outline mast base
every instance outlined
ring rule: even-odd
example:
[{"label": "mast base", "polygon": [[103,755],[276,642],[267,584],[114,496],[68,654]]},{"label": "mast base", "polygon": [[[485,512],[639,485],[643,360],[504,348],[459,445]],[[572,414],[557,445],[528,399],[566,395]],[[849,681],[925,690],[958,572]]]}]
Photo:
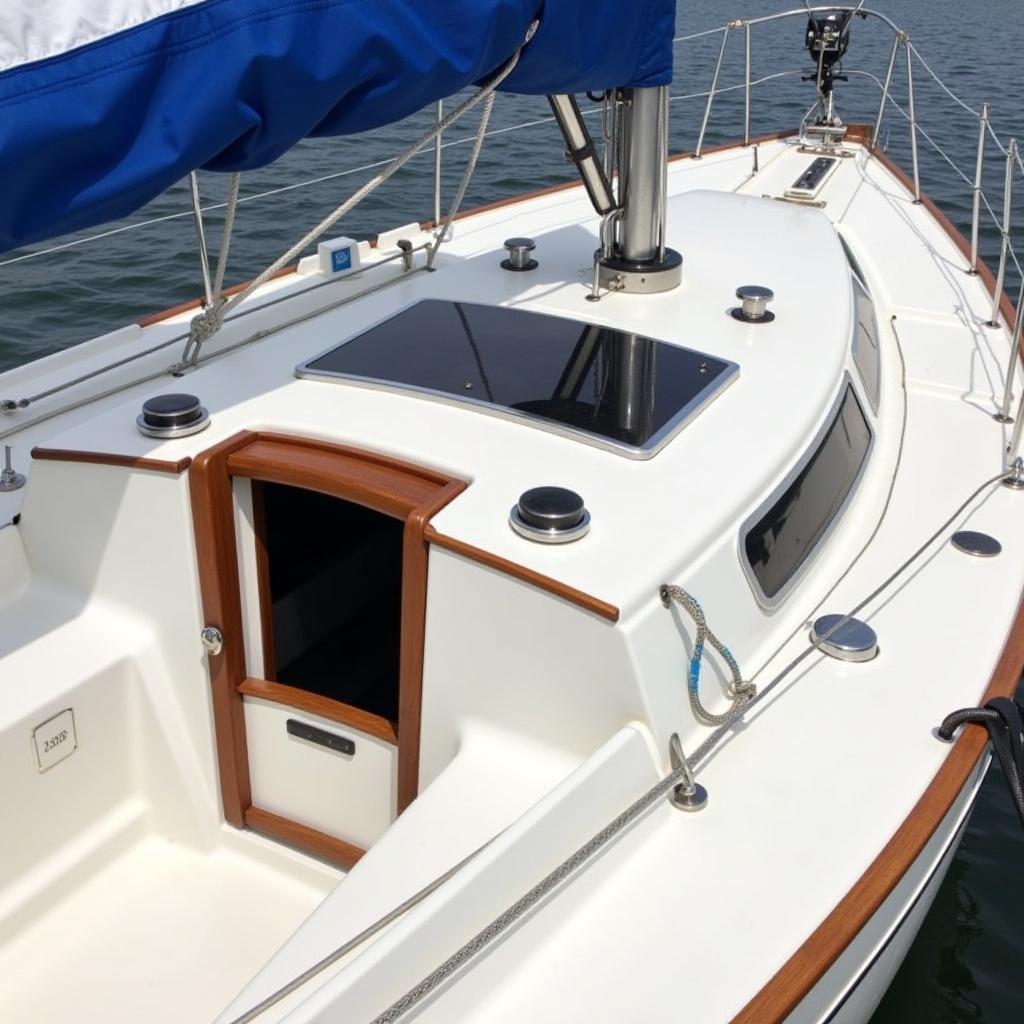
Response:
[{"label": "mast base", "polygon": [[677,251],[667,248],[661,261],[656,259],[642,261],[628,260],[617,257],[602,257],[599,252],[595,255],[599,287],[608,291],[635,294],[652,294],[674,289],[681,283],[683,258]]}]

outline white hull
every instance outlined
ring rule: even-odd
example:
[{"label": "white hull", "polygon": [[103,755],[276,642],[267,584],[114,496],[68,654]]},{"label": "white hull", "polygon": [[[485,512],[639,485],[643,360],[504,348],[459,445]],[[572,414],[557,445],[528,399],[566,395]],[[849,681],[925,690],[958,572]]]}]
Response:
[{"label": "white hull", "polygon": [[883,997],[909,950],[942,884],[964,833],[989,761],[986,756],[976,767],[965,787],[911,867],[847,949],[786,1020],[786,1024],[867,1024]]}]

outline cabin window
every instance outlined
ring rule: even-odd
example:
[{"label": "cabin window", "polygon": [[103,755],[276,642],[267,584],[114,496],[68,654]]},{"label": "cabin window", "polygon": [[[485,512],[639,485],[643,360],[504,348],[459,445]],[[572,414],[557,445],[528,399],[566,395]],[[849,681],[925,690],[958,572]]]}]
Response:
[{"label": "cabin window", "polygon": [[852,346],[853,359],[860,375],[873,410],[877,413],[879,403],[880,381],[880,360],[878,327],[872,300],[866,288],[857,276],[853,276],[854,310],[854,328]]},{"label": "cabin window", "polygon": [[758,587],[769,601],[779,599],[835,520],[858,478],[871,442],[871,432],[854,390],[848,382],[837,412],[820,442],[796,476],[747,530],[744,539],[745,557]]},{"label": "cabin window", "polygon": [[261,503],[260,530],[265,557],[264,616],[270,615],[264,643],[265,678],[350,705],[395,723],[398,713],[402,580],[403,521],[326,494],[273,483],[254,482],[254,502]]},{"label": "cabin window", "polygon": [[838,237],[848,263],[855,277],[862,281],[866,280],[865,276],[857,259],[845,238],[840,234]]}]

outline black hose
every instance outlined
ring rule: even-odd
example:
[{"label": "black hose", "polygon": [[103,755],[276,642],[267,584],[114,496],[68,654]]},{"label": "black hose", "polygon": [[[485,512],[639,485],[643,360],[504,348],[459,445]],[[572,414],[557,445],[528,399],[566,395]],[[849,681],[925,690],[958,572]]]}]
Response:
[{"label": "black hose", "polygon": [[1024,828],[1024,705],[1005,697],[996,697],[987,702],[983,707],[960,709],[946,716],[938,730],[939,738],[951,741],[956,729],[965,724],[984,725],[988,731],[992,747],[1001,765],[1021,823]]}]

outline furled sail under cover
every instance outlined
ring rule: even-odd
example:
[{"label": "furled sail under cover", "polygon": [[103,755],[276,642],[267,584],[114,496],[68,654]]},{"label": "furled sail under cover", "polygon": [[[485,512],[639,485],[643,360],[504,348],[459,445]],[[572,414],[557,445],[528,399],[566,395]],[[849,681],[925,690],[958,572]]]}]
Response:
[{"label": "furled sail under cover", "polygon": [[490,75],[517,49],[535,17],[541,24],[503,90],[537,94],[669,83],[675,0],[44,0],[3,0],[0,22],[0,251],[123,216],[144,204],[193,169],[246,170],[269,163],[303,137],[354,133],[390,123]]}]

